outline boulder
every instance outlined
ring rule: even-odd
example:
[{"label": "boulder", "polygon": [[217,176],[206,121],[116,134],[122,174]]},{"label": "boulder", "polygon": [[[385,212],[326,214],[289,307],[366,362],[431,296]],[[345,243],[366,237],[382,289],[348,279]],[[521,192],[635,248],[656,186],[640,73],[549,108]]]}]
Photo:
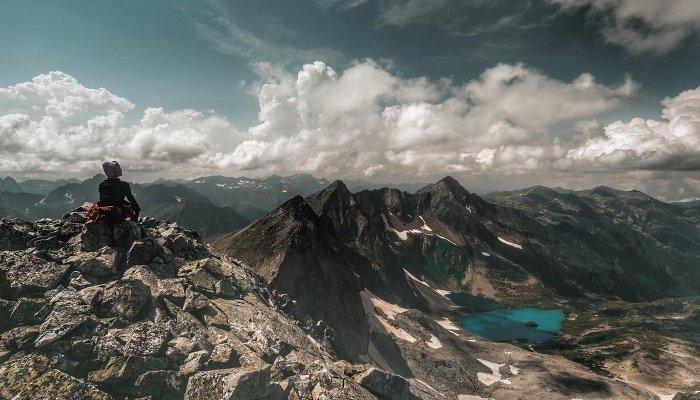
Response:
[{"label": "boulder", "polygon": [[92,309],[89,305],[84,304],[78,293],[71,289],[66,289],[53,297],[50,302],[51,308],[51,312],[45,321],[41,324],[39,335],[34,343],[37,348],[43,347],[55,342],[64,337],[90,319],[90,313]]},{"label": "boulder", "polygon": [[196,374],[189,379],[185,393],[185,400],[257,400],[266,398],[267,394],[267,390],[270,380],[270,372],[269,368],[257,369],[236,368],[201,372]]},{"label": "boulder", "polygon": [[212,351],[206,366],[210,369],[217,369],[237,367],[240,367],[239,358],[239,354],[234,347],[228,343],[221,343],[216,345]]},{"label": "boulder", "polygon": [[76,270],[84,274],[97,278],[105,278],[113,276],[117,273],[120,257],[119,253],[113,248],[106,246],[90,253],[82,253],[67,259],[65,262],[74,263]]},{"label": "boulder", "polygon": [[0,298],[0,330],[5,330],[8,326],[12,326],[10,319],[10,315],[11,315],[16,305],[16,301],[11,301]]},{"label": "boulder", "polygon": [[30,222],[12,219],[0,219],[0,251],[10,251],[23,250],[28,247],[27,243],[35,236],[35,227]]},{"label": "boulder", "polygon": [[118,356],[110,357],[105,367],[99,370],[93,371],[88,373],[88,380],[99,384],[116,383],[134,379],[149,371],[158,370],[164,370],[167,366],[167,359],[160,357],[140,357],[134,356],[128,357]]},{"label": "boulder", "polygon": [[93,252],[105,247],[110,247],[115,245],[114,236],[114,226],[107,224],[96,224],[92,223],[83,225],[81,233],[70,240],[69,243],[73,244],[77,250],[84,252]]},{"label": "boulder", "polygon": [[167,299],[176,304],[183,307],[185,296],[185,292],[184,279],[180,278],[171,278],[169,279],[163,279],[158,282],[158,290],[156,295],[158,299]]},{"label": "boulder", "polygon": [[132,243],[127,253],[126,262],[127,267],[138,265],[146,265],[151,263],[154,258],[159,256],[162,252],[158,244],[153,239],[144,239],[135,241]]},{"label": "boulder", "polygon": [[39,326],[19,326],[21,327],[16,327],[3,332],[0,336],[0,347],[7,349],[15,349],[19,350],[32,348],[35,340],[39,333]]},{"label": "boulder", "polygon": [[69,266],[46,260],[33,254],[29,254],[22,251],[2,251],[0,254],[0,293],[9,295],[15,297],[34,294],[43,293],[58,286],[68,270]]},{"label": "boulder", "polygon": [[145,396],[152,396],[153,398],[160,399],[169,396],[182,398],[182,381],[178,376],[176,371],[168,370],[157,370],[155,371],[148,371],[137,378],[135,385],[140,395]]},{"label": "boulder", "polygon": [[13,399],[28,388],[44,374],[55,368],[63,368],[64,364],[63,357],[53,354],[38,354],[34,353],[13,358],[4,363],[0,367],[0,399]]},{"label": "boulder", "polygon": [[209,358],[210,353],[206,350],[203,350],[190,353],[180,367],[178,374],[182,376],[188,376],[193,374],[204,369]]},{"label": "boulder", "polygon": [[160,326],[150,322],[143,322],[132,325],[131,333],[123,349],[123,354],[127,356],[152,356],[160,353],[168,337],[168,333],[166,329]]},{"label": "boulder", "polygon": [[73,271],[70,276],[70,281],[68,286],[78,291],[93,285],[93,284],[83,277],[83,275],[78,271]]},{"label": "boulder", "polygon": [[170,359],[174,361],[179,363],[185,359],[187,355],[191,353],[197,344],[195,340],[189,338],[183,337],[178,337],[167,343],[166,356]]},{"label": "boulder", "polygon": [[85,400],[112,400],[111,396],[92,385],[82,380],[55,369],[51,369],[39,377],[16,395],[12,400],[30,400],[37,399],[70,400],[78,399]]},{"label": "boulder", "polygon": [[204,295],[200,293],[195,291],[191,288],[187,288],[185,292],[185,297],[183,305],[183,310],[189,312],[200,310],[208,306],[210,302],[208,298]]},{"label": "boulder", "polygon": [[102,300],[99,307],[100,315],[108,317],[116,317],[121,318],[126,321],[133,321],[150,300],[150,288],[141,281],[135,280],[122,279],[106,285],[102,296]]},{"label": "boulder", "polygon": [[381,370],[377,368],[371,367],[353,377],[354,381],[374,394],[380,397],[390,400],[422,400],[443,399],[444,397],[435,392],[431,393],[429,387],[412,387],[412,383],[408,380],[400,376]]},{"label": "boulder", "polygon": [[34,325],[41,324],[49,314],[50,308],[48,305],[48,300],[41,298],[20,298],[17,302],[10,315],[11,319],[18,324],[29,325]]}]

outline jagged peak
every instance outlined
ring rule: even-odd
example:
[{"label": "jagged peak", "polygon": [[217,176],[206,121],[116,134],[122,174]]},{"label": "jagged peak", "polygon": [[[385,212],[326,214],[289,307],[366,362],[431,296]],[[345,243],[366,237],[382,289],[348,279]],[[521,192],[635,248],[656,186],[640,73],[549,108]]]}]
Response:
[{"label": "jagged peak", "polygon": [[438,193],[449,194],[458,198],[462,199],[469,195],[469,193],[457,180],[450,176],[447,176],[434,183],[430,184],[423,188],[418,191],[417,194],[426,193]]}]

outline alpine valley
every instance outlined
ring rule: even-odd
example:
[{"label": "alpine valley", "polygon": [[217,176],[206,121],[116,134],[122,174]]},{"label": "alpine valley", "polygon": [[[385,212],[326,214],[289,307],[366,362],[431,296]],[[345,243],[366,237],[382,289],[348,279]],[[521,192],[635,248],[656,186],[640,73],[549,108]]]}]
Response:
[{"label": "alpine valley", "polygon": [[700,399],[700,205],[665,203],[637,191],[621,191],[606,187],[575,191],[537,186],[517,191],[475,195],[450,176],[428,185],[399,185],[397,189],[364,182],[329,181],[306,175],[260,179],[215,176],[131,185],[143,211],[139,223],[127,221],[113,226],[85,224],[85,210],[96,197],[100,175],[84,181],[0,181],[0,285],[0,399],[316,399],[455,399]]}]

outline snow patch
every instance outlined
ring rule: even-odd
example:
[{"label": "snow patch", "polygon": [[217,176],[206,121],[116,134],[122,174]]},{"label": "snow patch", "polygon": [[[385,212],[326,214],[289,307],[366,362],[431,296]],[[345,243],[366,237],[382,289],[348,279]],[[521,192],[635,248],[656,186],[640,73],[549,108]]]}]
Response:
[{"label": "snow patch", "polygon": [[452,293],[449,291],[439,289],[435,289],[435,291],[444,297],[448,297],[446,296]]},{"label": "snow patch", "polygon": [[413,275],[405,269],[403,269],[406,274],[412,279],[415,281],[420,283],[428,287],[430,287],[428,283],[419,279]]},{"label": "snow patch", "polygon": [[512,375],[518,375],[520,371],[520,369],[511,365],[509,365],[509,369]]},{"label": "snow patch", "polygon": [[75,200],[73,199],[73,195],[71,191],[69,190],[64,193],[64,197],[66,198],[66,202],[69,204],[71,204],[75,203]]},{"label": "snow patch", "polygon": [[444,328],[449,331],[456,336],[459,336],[458,331],[462,330],[458,327],[451,321],[447,318],[445,318],[441,320],[436,320],[437,323]]},{"label": "snow patch", "polygon": [[404,241],[408,239],[408,231],[399,231],[392,227],[389,223],[385,215],[381,215],[387,231],[395,233],[400,239]]},{"label": "snow patch", "polygon": [[519,244],[511,242],[501,237],[498,237],[498,240],[505,244],[515,248],[517,248],[521,250],[524,248]]},{"label": "snow patch", "polygon": [[423,227],[422,225],[421,229],[429,232],[432,232],[432,229],[428,226],[426,222],[422,216],[419,216],[419,217],[423,223]]},{"label": "snow patch", "polygon": [[481,252],[481,256],[482,255],[486,257],[490,257],[491,255],[487,252]]},{"label": "snow patch", "polygon": [[480,359],[476,359],[480,362],[490,369],[491,369],[492,373],[490,374],[479,372],[477,374],[478,379],[487,386],[490,386],[497,382],[510,385],[511,381],[507,379],[503,379],[499,371],[500,368],[506,364],[499,364],[486,360]]},{"label": "snow patch", "polygon": [[455,246],[459,246],[456,243],[445,237],[437,234],[434,234],[438,237],[449,242]]},{"label": "snow patch", "polygon": [[398,314],[408,311],[408,310],[399,306],[385,301],[373,295],[369,297],[374,307],[381,309],[387,317],[388,319],[395,320],[395,316]]},{"label": "snow patch", "polygon": [[182,197],[175,195],[174,197],[177,202],[182,202]]},{"label": "snow patch", "polygon": [[426,342],[426,343],[429,347],[434,349],[438,349],[442,347],[442,344],[439,339],[435,336],[431,334],[430,337],[431,335],[430,341]]},{"label": "snow patch", "polygon": [[400,339],[413,343],[417,342],[417,339],[401,328],[397,328],[390,324],[378,315],[378,319],[384,328],[384,329]]}]

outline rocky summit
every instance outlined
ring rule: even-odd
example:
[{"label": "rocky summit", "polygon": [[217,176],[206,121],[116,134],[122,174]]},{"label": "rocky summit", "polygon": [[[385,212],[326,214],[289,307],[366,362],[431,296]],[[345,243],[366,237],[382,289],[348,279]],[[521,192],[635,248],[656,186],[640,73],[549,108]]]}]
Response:
[{"label": "rocky summit", "polygon": [[127,221],[113,226],[85,224],[85,207],[80,207],[59,220],[40,220],[33,223],[17,220],[1,220],[0,229],[0,399],[251,399],[323,398],[376,399],[374,392],[400,387],[404,392],[419,391],[410,380],[362,365],[335,359],[324,347],[325,323],[310,319],[296,309],[289,297],[270,289],[262,279],[241,264],[216,256],[196,234],[175,224],[148,219],[136,223]]}]

